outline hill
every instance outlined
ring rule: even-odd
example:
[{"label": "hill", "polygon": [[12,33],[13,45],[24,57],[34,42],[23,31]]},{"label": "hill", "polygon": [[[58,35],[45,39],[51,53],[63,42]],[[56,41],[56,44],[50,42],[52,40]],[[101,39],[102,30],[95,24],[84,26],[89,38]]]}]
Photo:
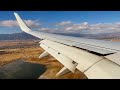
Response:
[{"label": "hill", "polygon": [[19,33],[9,34],[0,34],[0,40],[20,40],[33,39],[34,40],[35,39],[39,39],[29,34],[22,32],[23,33]]},{"label": "hill", "polygon": [[[88,38],[97,39],[120,39],[120,32],[117,32],[113,33],[107,33],[93,34],[88,34],[74,33],[53,33],[56,34],[69,36],[80,37]],[[31,35],[24,32],[21,33],[17,33],[9,34],[0,34],[0,40],[32,40],[30,39],[35,40],[39,39]]]}]

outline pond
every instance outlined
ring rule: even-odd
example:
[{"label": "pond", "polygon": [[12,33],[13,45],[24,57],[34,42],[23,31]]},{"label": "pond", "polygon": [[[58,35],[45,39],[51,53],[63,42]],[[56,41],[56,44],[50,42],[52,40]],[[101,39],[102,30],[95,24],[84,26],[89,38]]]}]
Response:
[{"label": "pond", "polygon": [[25,62],[24,60],[18,60],[14,61],[10,63],[3,66],[0,66],[0,79],[36,79],[42,74],[46,71],[46,67],[44,65],[40,64],[33,63],[29,62]]}]

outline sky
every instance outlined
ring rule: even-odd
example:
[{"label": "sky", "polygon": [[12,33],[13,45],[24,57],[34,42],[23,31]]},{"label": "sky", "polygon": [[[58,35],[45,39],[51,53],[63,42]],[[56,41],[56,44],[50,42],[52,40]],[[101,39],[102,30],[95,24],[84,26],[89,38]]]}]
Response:
[{"label": "sky", "polygon": [[20,15],[20,16],[27,24],[31,29],[35,30],[44,31],[42,32],[57,33],[77,33],[92,34],[107,33],[120,32],[120,11],[0,11],[0,34],[6,34],[17,33],[22,32],[17,22],[13,13],[16,12]]}]

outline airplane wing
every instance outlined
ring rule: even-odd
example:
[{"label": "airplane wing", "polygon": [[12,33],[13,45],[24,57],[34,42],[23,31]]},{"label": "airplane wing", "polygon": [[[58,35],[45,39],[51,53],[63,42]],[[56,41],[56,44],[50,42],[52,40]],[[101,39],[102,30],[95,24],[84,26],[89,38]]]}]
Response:
[{"label": "airplane wing", "polygon": [[14,13],[14,14],[21,29],[22,30],[27,33],[39,38],[43,40],[40,43],[40,45],[45,51],[38,57],[41,58],[50,54],[51,55],[57,59],[60,63],[64,65],[64,67],[56,74],[59,75],[63,75],[71,71],[72,72],[74,73],[76,69],[77,69],[84,73],[87,77],[87,78],[94,79],[100,79],[106,78],[104,79],[120,78],[120,43],[116,42],[107,41],[90,39],[83,38],[77,37],[68,36],[53,34],[41,32],[39,31],[31,30],[26,24],[20,17],[17,13]]}]

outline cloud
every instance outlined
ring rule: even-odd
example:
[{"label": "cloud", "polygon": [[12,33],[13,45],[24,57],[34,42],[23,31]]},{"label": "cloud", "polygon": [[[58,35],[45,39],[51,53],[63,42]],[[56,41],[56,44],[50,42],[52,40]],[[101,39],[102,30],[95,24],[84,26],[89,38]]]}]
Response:
[{"label": "cloud", "polygon": [[56,25],[59,26],[71,25],[73,23],[70,21],[63,21],[59,23]]},{"label": "cloud", "polygon": [[38,30],[45,31],[50,30],[50,28],[41,28]]},{"label": "cloud", "polygon": [[41,28],[37,30],[49,33],[55,33],[56,30],[58,33],[59,29],[58,32],[56,28],[51,29],[53,28]]},{"label": "cloud", "polygon": [[[4,21],[0,21],[0,26],[9,27],[19,26],[16,20],[2,20]],[[32,28],[39,27],[40,23],[39,24],[38,20],[24,20],[29,27],[34,27]]]},{"label": "cloud", "polygon": [[[76,33],[87,33],[91,34],[104,33],[120,32],[120,22],[110,23],[101,23],[91,24],[87,22],[79,23],[74,23],[70,21],[64,21],[60,22],[53,26],[49,27],[48,28],[49,24],[47,27],[47,28],[41,26],[41,23],[37,20],[24,20],[29,27],[32,28],[40,28],[39,30],[41,31],[53,33],[67,33],[71,32]],[[4,21],[0,21],[0,26],[9,27],[17,27],[19,26],[16,20],[2,20]]]},{"label": "cloud", "polygon": [[103,33],[108,33],[113,32],[117,31],[115,32],[120,32],[120,22],[116,23],[103,23],[91,24],[87,23],[89,22],[77,23],[78,24],[70,22],[68,24],[67,20],[66,22],[64,21],[58,24],[62,26],[61,27],[53,28],[44,28],[38,29],[45,32],[56,33],[56,32],[59,33],[70,33],[68,32],[77,33],[87,33],[92,34]]},{"label": "cloud", "polygon": [[79,23],[75,24],[77,23],[73,23],[70,21],[64,21],[59,23],[56,25],[60,25],[55,27],[57,28],[44,28],[38,29],[45,32],[56,33],[70,33],[68,32],[73,33],[83,33],[92,34],[105,33],[120,32],[120,22],[114,23],[102,23],[90,24],[87,22]]},{"label": "cloud", "polygon": [[100,23],[96,24],[90,24],[88,28],[88,31],[86,32],[94,34],[101,33],[109,33],[116,32],[120,32],[120,23]]},{"label": "cloud", "polygon": [[105,33],[120,32],[120,22],[114,23],[104,23],[90,24],[88,22],[85,22],[76,24],[75,23],[69,26],[65,27],[62,28],[64,32],[68,32],[79,33],[85,33],[83,32],[91,34],[104,33]]},{"label": "cloud", "polygon": [[66,31],[73,30],[73,27],[66,27],[65,29]]},{"label": "cloud", "polygon": [[75,24],[72,25],[68,27],[63,28],[67,31],[75,31],[79,30],[79,31],[83,30],[88,29],[88,22],[83,22],[85,23]]}]

